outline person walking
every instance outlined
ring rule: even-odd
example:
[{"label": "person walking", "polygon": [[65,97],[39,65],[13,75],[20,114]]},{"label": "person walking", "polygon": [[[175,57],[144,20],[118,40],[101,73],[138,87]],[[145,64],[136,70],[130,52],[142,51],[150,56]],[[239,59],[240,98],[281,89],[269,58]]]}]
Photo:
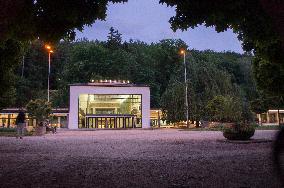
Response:
[{"label": "person walking", "polygon": [[22,139],[24,135],[24,130],[26,121],[25,114],[23,111],[20,111],[16,119],[17,131],[17,136],[16,138],[20,137],[20,139]]}]

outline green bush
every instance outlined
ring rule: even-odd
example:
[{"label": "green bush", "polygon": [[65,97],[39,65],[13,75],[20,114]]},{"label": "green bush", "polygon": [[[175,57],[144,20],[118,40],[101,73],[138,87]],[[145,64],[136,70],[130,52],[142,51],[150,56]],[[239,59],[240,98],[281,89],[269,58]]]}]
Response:
[{"label": "green bush", "polygon": [[36,119],[37,123],[37,125],[42,125],[42,122],[48,118],[51,113],[52,108],[51,107],[51,103],[45,100],[41,99],[35,99],[37,100],[32,100],[27,104],[26,108],[30,118]]},{"label": "green bush", "polygon": [[236,124],[234,125],[229,127],[225,127],[223,130],[223,136],[228,139],[231,140],[248,140],[254,135],[255,131],[255,127],[254,125],[242,124]]},{"label": "green bush", "polygon": [[230,96],[225,96],[217,95],[211,100],[210,100],[205,108],[207,113],[208,118],[210,121],[223,122],[239,122],[242,118],[242,110],[241,101],[237,98]]},{"label": "green bush", "polygon": [[0,132],[16,132],[16,129],[14,128],[0,128]]}]

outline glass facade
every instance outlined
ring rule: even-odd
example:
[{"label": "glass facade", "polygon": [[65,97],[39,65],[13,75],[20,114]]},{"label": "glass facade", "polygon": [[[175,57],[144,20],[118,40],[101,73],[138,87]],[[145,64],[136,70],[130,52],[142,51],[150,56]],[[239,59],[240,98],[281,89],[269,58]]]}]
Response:
[{"label": "glass facade", "polygon": [[141,105],[142,99],[141,101],[142,95],[123,95],[113,94],[109,95],[105,94],[79,94],[78,125],[79,128],[133,128],[142,127],[142,114]]},{"label": "glass facade", "polygon": [[10,128],[14,128],[16,125],[16,118],[18,114],[14,113],[16,114],[0,114],[0,126],[3,127]]},{"label": "glass facade", "polygon": [[[19,113],[0,113],[0,128],[15,128],[16,126],[16,118],[18,114]],[[56,126],[62,128],[67,128],[67,114],[65,115],[54,115],[52,114],[49,119],[50,121],[51,126]],[[28,114],[26,114],[26,118],[27,126],[35,126],[36,124],[36,123],[35,119],[28,118]]]},{"label": "glass facade", "polygon": [[[268,114],[266,113],[260,114],[261,122],[261,123],[265,123],[276,124],[278,123],[278,116],[277,112],[274,113],[272,112]],[[280,112],[279,115],[279,123],[282,124],[284,123],[284,113],[282,112]]]},{"label": "glass facade", "polygon": [[267,114],[261,114],[261,119],[262,123],[268,123],[267,120]]},{"label": "glass facade", "polygon": [[67,128],[67,115],[51,115],[49,119],[50,123],[52,127],[56,127],[55,126],[59,128]]},{"label": "glass facade", "polygon": [[269,122],[267,123],[276,123],[277,122],[276,118],[276,114],[274,113],[270,113],[272,114],[268,114],[269,118]]},{"label": "glass facade", "polygon": [[[15,128],[16,126],[16,120],[18,113],[0,113],[0,127],[7,128]],[[28,126],[32,126],[33,124],[33,120],[28,118],[27,114],[26,116],[26,120],[28,124]]]}]

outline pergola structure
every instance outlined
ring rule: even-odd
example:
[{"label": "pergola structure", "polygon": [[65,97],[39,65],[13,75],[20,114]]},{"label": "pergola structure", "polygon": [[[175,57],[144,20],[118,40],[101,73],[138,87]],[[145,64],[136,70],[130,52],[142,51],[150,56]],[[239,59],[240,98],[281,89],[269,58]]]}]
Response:
[{"label": "pergola structure", "polygon": [[273,110],[268,110],[266,113],[258,114],[257,115],[258,120],[260,125],[273,125],[284,124],[284,110],[279,110],[279,114],[278,115],[278,110],[271,109]]}]

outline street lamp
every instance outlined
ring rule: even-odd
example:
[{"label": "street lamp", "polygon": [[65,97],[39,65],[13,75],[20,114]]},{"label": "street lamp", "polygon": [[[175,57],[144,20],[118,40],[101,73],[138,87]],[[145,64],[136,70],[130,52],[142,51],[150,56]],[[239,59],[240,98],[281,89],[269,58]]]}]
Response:
[{"label": "street lamp", "polygon": [[49,92],[50,88],[50,69],[51,57],[51,53],[53,53],[53,51],[50,45],[45,45],[45,47],[48,51],[48,82],[47,97],[49,103],[50,96]]},{"label": "street lamp", "polygon": [[186,114],[186,124],[188,129],[189,127],[189,120],[188,105],[188,94],[187,89],[188,91],[187,80],[187,74],[186,63],[185,59],[186,57],[186,52],[185,50],[181,50],[180,52],[183,56],[184,62],[184,73],[185,89],[185,98]]}]

